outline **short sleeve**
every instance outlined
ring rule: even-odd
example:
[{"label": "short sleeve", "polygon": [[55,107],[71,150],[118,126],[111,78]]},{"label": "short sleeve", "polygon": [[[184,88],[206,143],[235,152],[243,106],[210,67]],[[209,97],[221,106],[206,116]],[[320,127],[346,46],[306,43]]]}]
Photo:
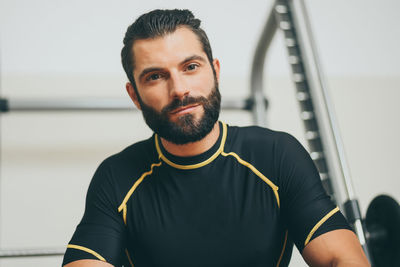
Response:
[{"label": "short sleeve", "polygon": [[279,194],[281,198],[281,214],[288,229],[290,238],[293,240],[300,252],[301,252],[310,241],[318,236],[330,231],[338,229],[351,229],[346,220],[337,207],[331,200],[323,188],[318,171],[308,153],[298,141],[291,135],[284,133],[280,137],[276,147],[276,163],[278,167]]},{"label": "short sleeve", "polygon": [[126,229],[122,218],[117,209],[116,184],[112,178],[112,174],[106,160],[98,168],[89,186],[86,200],[85,211],[82,219],[75,231],[71,240],[68,245],[63,261],[63,266],[74,261],[84,259],[94,259],[104,261],[116,266],[121,266],[124,259]]}]

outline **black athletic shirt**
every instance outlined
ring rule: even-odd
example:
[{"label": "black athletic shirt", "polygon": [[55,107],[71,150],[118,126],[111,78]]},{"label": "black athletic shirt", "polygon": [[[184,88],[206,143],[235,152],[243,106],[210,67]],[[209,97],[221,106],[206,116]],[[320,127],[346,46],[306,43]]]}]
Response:
[{"label": "black athletic shirt", "polygon": [[110,263],[115,266],[151,267],[156,266],[244,266],[248,267],[269,266],[288,266],[294,242],[300,253],[310,240],[326,232],[337,229],[350,229],[344,217],[323,190],[318,173],[307,152],[295,138],[288,134],[258,127],[232,127],[219,122],[221,131],[218,141],[207,151],[194,157],[180,157],[170,154],[163,148],[157,135],[132,145],[121,152],[106,159],[98,168],[89,186],[84,215],[67,247],[63,265],[81,259],[96,259]]}]

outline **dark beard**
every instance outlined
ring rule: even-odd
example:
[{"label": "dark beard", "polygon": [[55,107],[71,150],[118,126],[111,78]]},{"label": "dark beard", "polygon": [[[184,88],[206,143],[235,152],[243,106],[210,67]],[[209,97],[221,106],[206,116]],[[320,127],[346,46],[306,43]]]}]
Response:
[{"label": "dark beard", "polygon": [[[143,116],[148,126],[161,137],[172,143],[180,145],[198,141],[204,138],[211,131],[219,117],[220,110],[221,96],[219,91],[217,82],[215,82],[214,88],[207,98],[201,96],[197,97],[186,96],[182,99],[176,99],[173,101],[159,112],[139,100]],[[178,122],[170,122],[168,114],[177,108],[192,104],[199,104],[203,106],[204,112],[201,118],[197,122],[192,114],[186,114],[178,118]]]}]

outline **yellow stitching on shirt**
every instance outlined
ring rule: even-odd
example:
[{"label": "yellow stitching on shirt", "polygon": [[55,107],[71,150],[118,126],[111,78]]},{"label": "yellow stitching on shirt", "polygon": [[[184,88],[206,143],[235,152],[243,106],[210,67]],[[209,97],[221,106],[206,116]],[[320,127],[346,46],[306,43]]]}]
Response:
[{"label": "yellow stitching on shirt", "polygon": [[265,176],[260,172],[251,164],[241,159],[236,153],[232,152],[226,153],[224,152],[220,153],[224,156],[230,156],[228,155],[235,157],[238,161],[241,164],[247,167],[253,171],[253,173],[254,173],[271,187],[275,195],[277,202],[279,208],[280,205],[280,201],[278,191],[279,188]]},{"label": "yellow stitching on shirt", "polygon": [[327,220],[334,214],[340,210],[338,209],[340,208],[336,207],[323,217],[312,229],[306,239],[304,245],[305,247],[308,244],[311,238],[317,229]]},{"label": "yellow stitching on shirt", "polygon": [[123,210],[123,220],[125,225],[127,225],[127,218],[126,220],[127,212],[127,205],[124,205]]},{"label": "yellow stitching on shirt", "polygon": [[127,194],[118,209],[118,212],[122,212],[121,211],[126,204],[129,199],[135,190],[138,186],[143,180],[145,177],[152,174],[153,170],[153,169],[156,165],[157,167],[161,165],[162,164],[161,160],[159,163],[153,163],[151,166],[151,167],[150,171],[143,173],[141,177],[137,180]]},{"label": "yellow stitching on shirt", "polygon": [[81,250],[93,255],[94,256],[98,259],[104,262],[107,262],[101,255],[94,251],[88,248],[82,246],[70,244],[68,244],[67,247],[68,248],[76,249]]},{"label": "yellow stitching on shirt", "polygon": [[133,263],[129,254],[128,250],[126,248],[125,250],[128,260],[132,267],[134,267]]},{"label": "yellow stitching on shirt", "polygon": [[278,261],[276,267],[280,267],[279,266],[284,255],[284,254],[286,247],[288,235],[288,231],[286,231],[284,241],[283,247]]}]

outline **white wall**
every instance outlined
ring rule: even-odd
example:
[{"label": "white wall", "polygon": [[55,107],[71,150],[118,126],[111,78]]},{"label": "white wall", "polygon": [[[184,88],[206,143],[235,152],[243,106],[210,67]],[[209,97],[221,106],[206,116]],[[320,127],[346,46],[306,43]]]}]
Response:
[{"label": "white wall", "polygon": [[[251,61],[255,45],[272,1],[254,0],[250,2],[233,0],[213,1],[121,1],[0,0],[1,95],[10,98],[66,98],[82,96],[103,97],[125,97],[124,84],[126,80],[120,62],[119,55],[126,27],[140,14],[154,8],[190,8],[201,19],[213,46],[214,55],[220,59],[222,70],[221,90],[224,97],[247,97]],[[1,146],[0,245],[1,249],[65,246],[82,214],[85,194],[89,180],[100,161],[109,155],[150,134],[138,112],[94,113],[18,113],[6,114],[1,117]],[[395,0],[375,1],[370,0],[338,1],[307,0],[323,66],[331,91],[357,194],[364,213],[373,196],[386,192],[400,199],[400,178],[396,167],[399,163],[400,109],[396,102],[400,97],[400,68],[396,65],[400,61],[399,2]],[[269,124],[271,128],[288,131],[303,141],[303,132],[282,40],[278,34],[268,55],[266,77],[268,83],[265,89],[270,101]],[[0,260],[1,266],[49,266],[60,265],[61,257]],[[247,125],[251,123],[251,115],[241,112],[223,112],[222,119],[231,124]],[[297,255],[291,266],[302,266]]]}]

